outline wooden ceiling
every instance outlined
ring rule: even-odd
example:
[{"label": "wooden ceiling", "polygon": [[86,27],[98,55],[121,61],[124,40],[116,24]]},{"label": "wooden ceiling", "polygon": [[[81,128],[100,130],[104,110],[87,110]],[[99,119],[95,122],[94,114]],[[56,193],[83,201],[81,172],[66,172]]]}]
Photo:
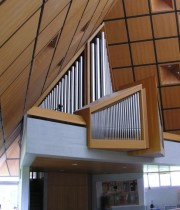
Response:
[{"label": "wooden ceiling", "polygon": [[94,161],[90,161],[76,160],[49,158],[43,158],[39,157],[34,160],[34,161],[31,166],[31,171],[52,171],[64,173],[70,172],[75,173],[81,173],[98,174],[102,174],[123,173],[133,173],[131,172],[138,173],[142,173],[143,171],[143,165],[141,164],[129,164],[121,163],[123,164],[117,163]]},{"label": "wooden ceiling", "polygon": [[[122,86],[149,76],[155,75],[157,79],[157,86],[159,87],[160,105],[162,110],[164,131],[180,134],[180,79],[178,75],[180,67],[180,55],[179,51],[180,39],[180,0],[160,0],[160,4],[156,5],[156,0],[120,0],[116,1],[112,0],[38,0],[34,1],[28,0],[2,0],[0,3],[0,156],[6,151],[9,146],[19,135],[22,131],[23,123],[23,117],[58,75],[73,56],[83,47],[87,40],[105,18],[106,24],[106,29],[109,53],[112,70],[114,88],[117,90]],[[159,10],[162,6],[164,10]]]},{"label": "wooden ceiling", "polygon": [[134,1],[130,0],[119,0],[116,4],[105,18],[105,24],[107,35],[107,39],[109,52],[110,62],[112,68],[113,82],[115,90],[119,90],[123,86],[150,76],[155,76],[157,80],[157,86],[159,89],[160,107],[162,111],[162,115],[163,131],[180,134],[180,0],[138,0]]},{"label": "wooden ceiling", "polygon": [[22,130],[22,120],[28,109],[31,108],[36,101],[61,71],[62,69],[74,55],[86,42],[86,41],[101,23],[110,8],[116,2],[112,0],[38,0],[34,1],[28,0],[5,0],[0,2],[0,157]]}]

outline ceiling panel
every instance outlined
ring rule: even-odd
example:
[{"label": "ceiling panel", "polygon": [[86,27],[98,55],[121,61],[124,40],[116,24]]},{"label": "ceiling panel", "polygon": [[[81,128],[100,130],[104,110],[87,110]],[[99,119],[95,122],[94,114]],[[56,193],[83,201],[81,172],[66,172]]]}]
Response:
[{"label": "ceiling panel", "polygon": [[107,162],[90,161],[76,160],[61,159],[49,158],[43,158],[39,157],[34,160],[34,161],[31,166],[31,170],[37,171],[36,170],[36,169],[40,170],[66,172],[70,172],[89,173],[130,173],[134,172],[135,173],[142,172],[142,167],[144,167],[140,164],[123,164]]},{"label": "ceiling panel", "polygon": [[0,50],[0,58],[1,56],[0,65],[0,75],[5,71],[8,66],[20,55],[35,38],[36,36],[38,23],[39,21],[40,10],[38,10],[21,28],[16,32],[14,36],[11,37],[8,41]]},{"label": "ceiling panel", "polygon": [[105,20],[111,19],[115,19],[124,17],[124,13],[122,0],[118,0],[117,3],[116,3],[113,5],[112,6],[110,9],[110,10],[105,17]]},{"label": "ceiling panel", "polygon": [[24,69],[32,60],[33,51],[35,42],[32,42],[24,51],[10,66],[0,77],[0,85],[1,83],[0,90],[0,95],[5,91],[18,76]]},{"label": "ceiling panel", "polygon": [[165,129],[166,131],[171,130],[179,130],[180,128],[180,109],[173,109],[169,110],[165,110],[163,111],[165,124]]},{"label": "ceiling panel", "polygon": [[47,45],[51,40],[61,29],[64,23],[64,21],[68,11],[69,5],[67,5],[59,14],[39,35],[37,41],[36,50],[35,55],[37,55],[43,47]]},{"label": "ceiling panel", "polygon": [[180,108],[180,99],[179,101],[180,93],[180,86],[173,86],[171,87],[167,87],[161,88],[162,100],[163,104],[163,108]]},{"label": "ceiling panel", "polygon": [[40,96],[42,92],[43,88],[46,78],[47,73],[50,65],[55,48],[53,45],[52,47],[50,42],[35,58],[33,64],[31,72],[31,75],[28,88],[26,104],[26,111],[33,106],[33,105],[37,100]]},{"label": "ceiling panel", "polygon": [[7,159],[6,162],[8,166],[10,176],[19,176],[19,159],[16,159],[12,160],[14,159],[11,160]]},{"label": "ceiling panel", "polygon": [[0,46],[6,41],[7,41],[14,32],[34,13],[42,4],[42,0],[38,0],[34,1],[30,0],[17,0],[19,1],[13,0],[6,0],[0,7],[0,28],[1,26],[0,33]]},{"label": "ceiling panel", "polygon": [[133,82],[134,81],[133,77],[133,73],[132,68],[123,68],[119,69],[114,69],[112,72],[113,77],[114,79],[113,81],[115,86],[115,90],[119,90],[121,86],[123,86]]},{"label": "ceiling panel", "polygon": [[115,0],[108,0],[105,6],[101,11],[100,16],[95,24],[93,28],[93,32],[95,32],[99,26],[103,22],[104,18],[109,11],[109,10],[113,4],[114,5],[117,1]]},{"label": "ceiling panel", "polygon": [[112,44],[119,43],[128,42],[127,32],[125,22],[125,20],[116,20],[114,21],[110,21],[105,24],[107,38],[108,44]]},{"label": "ceiling panel", "polygon": [[158,81],[157,70],[157,66],[155,65],[147,65],[149,66],[144,66],[134,67],[135,76],[135,80],[138,80],[136,81],[144,79],[148,77],[155,76],[157,81]]},{"label": "ceiling panel", "polygon": [[90,0],[92,1],[89,1],[84,12],[74,36],[68,51],[65,59],[61,68],[62,69],[69,61],[74,55],[77,50],[77,49],[86,29],[87,28],[90,21],[94,13],[99,1],[95,0]]},{"label": "ceiling panel", "polygon": [[20,137],[19,135],[13,142],[10,146],[6,151],[6,155],[7,159],[19,159],[20,157],[20,147],[19,143]]},{"label": "ceiling panel", "polygon": [[92,35],[94,27],[101,15],[101,12],[105,7],[108,1],[106,0],[100,0],[98,5],[94,13],[90,23],[89,24],[84,34],[78,47],[78,50],[82,47],[89,37]]},{"label": "ceiling panel", "polygon": [[[57,66],[60,66],[57,64],[61,63],[62,60],[66,54],[78,26],[79,22],[80,21],[87,3],[87,0],[83,0],[79,5],[79,11],[80,12],[76,13],[77,4],[76,6],[77,2],[78,4],[77,0],[75,1],[73,1],[64,26],[55,52],[51,66],[50,72],[49,72],[46,83],[44,89],[45,90],[48,86],[55,78],[57,75],[58,71],[55,71]],[[53,71],[53,75],[52,73]]]},{"label": "ceiling panel", "polygon": [[2,114],[3,126],[4,130],[5,138],[8,138],[20,122],[24,114],[24,106],[26,94],[28,78],[29,74],[30,66],[29,66],[25,68],[25,69],[1,96],[1,108]]},{"label": "ceiling panel", "polygon": [[144,15],[149,13],[148,2],[148,0],[138,0],[134,1],[130,0],[126,0],[124,1],[125,3],[126,15],[129,16],[131,16]]},{"label": "ceiling panel", "polygon": [[64,8],[68,3],[69,5],[70,0],[60,0],[62,1],[56,0],[48,0],[45,4],[44,6],[42,18],[40,26],[40,32],[57,16],[58,16],[58,15]]}]

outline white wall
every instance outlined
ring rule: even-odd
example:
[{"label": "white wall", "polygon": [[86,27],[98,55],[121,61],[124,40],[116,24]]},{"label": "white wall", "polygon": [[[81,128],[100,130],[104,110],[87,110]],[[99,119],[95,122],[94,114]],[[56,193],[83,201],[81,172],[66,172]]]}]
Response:
[{"label": "white wall", "polygon": [[144,205],[144,187],[143,178],[143,174],[139,173],[139,174],[132,173],[130,174],[111,174],[93,175],[92,178],[92,208],[93,210],[97,210],[97,194],[96,183],[98,183],[106,181],[119,181],[132,180],[137,179],[138,183],[139,202],[140,205]]},{"label": "white wall", "polygon": [[147,206],[150,206],[151,200],[152,200],[156,208],[157,206],[161,209],[164,209],[161,207],[165,206],[174,205],[179,205],[180,203],[180,187],[159,187],[161,188],[157,188],[145,189],[145,202]]}]

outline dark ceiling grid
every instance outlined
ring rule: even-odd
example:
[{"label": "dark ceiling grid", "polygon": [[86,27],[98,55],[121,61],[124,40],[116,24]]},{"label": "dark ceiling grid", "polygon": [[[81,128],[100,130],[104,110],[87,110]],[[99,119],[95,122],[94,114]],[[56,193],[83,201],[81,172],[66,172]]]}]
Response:
[{"label": "dark ceiling grid", "polygon": [[[154,49],[155,60],[156,64],[155,62],[156,67],[158,82],[157,80],[158,86],[159,98],[160,107],[159,107],[161,110],[162,113],[162,109],[163,105],[162,102],[162,98],[160,86],[160,73],[158,69],[158,64],[157,51],[155,41],[154,29],[152,17],[151,4],[150,0],[148,0],[148,4],[150,19],[152,31],[152,37]],[[163,112],[161,115],[161,120],[163,121],[161,121],[163,129],[164,131],[165,129],[165,122]]]},{"label": "dark ceiling grid", "polygon": [[177,26],[180,26],[180,18],[178,18],[178,14],[180,17],[180,14],[177,9],[177,7],[176,0],[174,0],[175,13],[176,17],[176,22],[178,35],[179,43],[179,51],[180,49],[180,28]]},{"label": "dark ceiling grid", "polygon": [[[126,27],[128,35],[128,41],[108,44],[109,48],[111,46],[126,44],[128,43],[130,45],[133,43],[141,43],[149,41],[153,41],[155,60],[156,61],[152,63],[138,64],[134,64],[132,61],[132,66],[118,66],[112,67],[112,71],[113,70],[119,69],[117,70],[132,68],[136,67],[140,67],[154,65],[156,66],[156,70],[157,74],[159,91],[160,97],[161,109],[162,111],[163,112],[163,108],[161,92],[161,88],[167,87],[180,86],[180,84],[171,84],[165,85],[160,83],[160,78],[159,65],[164,64],[172,64],[179,63],[180,59],[178,59],[178,60],[173,58],[169,60],[158,60],[157,53],[157,47],[155,41],[158,40],[166,40],[167,38],[167,41],[172,39],[178,38],[180,45],[180,30],[179,25],[178,27],[180,21],[179,18],[180,13],[179,8],[177,10],[176,1],[177,0],[173,0],[174,2],[175,8],[171,11],[160,11],[152,12],[151,9],[151,4],[150,0],[148,0],[148,7],[149,11],[148,14],[143,14],[131,15],[127,16],[126,12],[124,7],[123,7],[125,15],[124,17],[112,18],[106,19],[105,22],[108,22],[118,20],[124,20],[125,18],[126,23]],[[152,37],[151,39],[135,40],[130,40],[129,38],[129,34],[127,26],[127,20],[132,18],[145,17],[145,16],[150,17],[151,23]],[[159,36],[161,37],[154,36],[154,27],[153,23],[152,18],[158,15],[162,15],[165,14],[176,14],[176,21],[177,33],[175,34],[168,34],[168,36]],[[165,131],[164,113],[163,113],[162,113],[164,130]],[[132,52],[130,51],[131,59],[132,57]],[[125,1],[126,0],[123,0],[123,6]],[[171,108],[167,108],[170,109],[174,109],[173,107]],[[178,107],[175,109],[179,109]]]}]

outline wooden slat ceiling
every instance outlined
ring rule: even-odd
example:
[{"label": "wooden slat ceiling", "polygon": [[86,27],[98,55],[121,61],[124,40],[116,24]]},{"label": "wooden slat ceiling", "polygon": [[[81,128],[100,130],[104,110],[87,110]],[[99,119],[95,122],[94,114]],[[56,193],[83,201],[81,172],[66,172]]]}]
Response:
[{"label": "wooden slat ceiling", "polygon": [[[0,113],[1,117],[0,136],[0,157],[4,153],[11,143],[18,135],[22,130],[22,120],[24,115],[33,105],[41,95],[62,70],[62,69],[80,48],[84,45],[86,41],[94,31],[101,23],[110,8],[116,2],[112,0],[60,0],[38,0],[34,1],[28,0],[5,0],[0,3],[0,91]],[[17,166],[17,160],[8,160],[6,164]],[[15,174],[15,169],[12,168],[11,174]],[[3,170],[6,171],[6,165]]]},{"label": "wooden slat ceiling", "polygon": [[170,133],[180,134],[180,0],[163,0],[159,1],[151,0],[138,0],[134,1],[130,0],[118,0],[118,1],[105,18],[105,26],[107,34],[108,50],[109,50],[110,62],[112,69],[113,81],[114,89],[117,90],[123,86],[128,84],[151,76],[155,76],[157,80],[157,87],[159,88],[160,106],[162,112],[163,130]]}]

